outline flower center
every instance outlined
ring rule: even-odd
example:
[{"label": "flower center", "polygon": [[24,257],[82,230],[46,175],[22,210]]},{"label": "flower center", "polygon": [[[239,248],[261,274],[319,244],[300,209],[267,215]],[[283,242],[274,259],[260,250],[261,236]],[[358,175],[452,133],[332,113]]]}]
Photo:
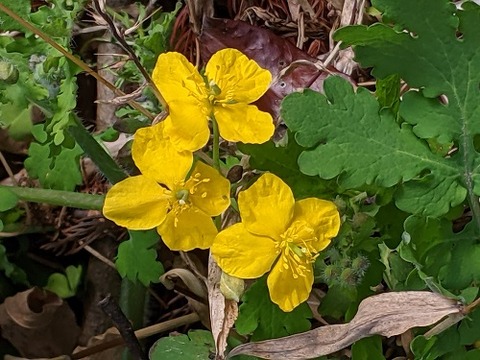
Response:
[{"label": "flower center", "polygon": [[222,91],[220,87],[213,81],[215,80],[210,80],[208,84],[209,91],[208,100],[212,106],[219,105],[223,107],[230,105],[238,103],[234,98],[234,94],[232,89],[225,91],[222,96]]},{"label": "flower center", "polygon": [[184,211],[190,208],[196,204],[192,204],[192,200],[191,196],[195,194],[200,190],[201,191],[200,196],[203,199],[207,197],[207,191],[202,190],[198,187],[202,184],[210,182],[211,178],[202,178],[202,175],[199,171],[190,177],[186,182],[181,182],[176,184],[176,191],[167,190],[170,194],[171,203],[170,207],[170,211],[174,213],[175,218],[174,225],[176,228],[178,221],[178,216]]},{"label": "flower center", "polygon": [[318,255],[312,244],[316,239],[313,229],[304,222],[295,222],[280,236],[281,240],[277,245],[277,246],[281,252],[281,257],[279,261],[282,261],[283,270],[289,270],[293,273],[293,278],[296,279],[299,277],[305,277],[307,273],[313,272],[310,264],[314,263],[316,258]]},{"label": "flower center", "polygon": [[175,197],[178,201],[179,206],[180,205],[184,205],[186,204],[188,200],[189,192],[187,189],[180,189],[175,193]]}]

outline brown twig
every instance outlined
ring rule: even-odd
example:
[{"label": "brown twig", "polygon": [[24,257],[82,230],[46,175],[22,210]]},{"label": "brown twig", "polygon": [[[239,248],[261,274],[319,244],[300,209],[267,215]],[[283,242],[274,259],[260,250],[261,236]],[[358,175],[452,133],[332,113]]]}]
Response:
[{"label": "brown twig", "polygon": [[[194,323],[200,320],[199,316],[195,312],[187,315],[182,316],[175,319],[169,320],[135,331],[135,335],[138,339],[142,339],[160,333],[180,327],[186,325]],[[123,344],[124,344],[123,338],[119,337],[118,338],[98,344],[72,354],[71,359],[74,360],[80,359]]]},{"label": "brown twig", "polygon": [[120,46],[126,51],[150,86],[163,107],[163,109],[168,111],[168,105],[166,101],[153,81],[150,75],[143,66],[133,50],[129,44],[125,41],[124,37],[120,32],[118,28],[111,17],[107,13],[105,9],[105,4],[104,0],[93,0],[93,6],[95,10],[108,25],[111,33],[113,37],[117,40]]},{"label": "brown twig", "polygon": [[110,294],[103,299],[99,302],[99,306],[105,314],[109,316],[115,326],[119,331],[126,345],[134,359],[143,360],[148,360],[148,358],[142,350],[139,342],[133,330],[132,325],[127,318],[120,308],[117,302],[115,302]]},{"label": "brown twig", "polygon": [[110,260],[94,249],[90,246],[89,245],[85,245],[82,243],[84,242],[80,241],[80,245],[84,245],[83,247],[83,249],[90,253],[93,256],[108,266],[116,270],[117,270],[115,264]]}]

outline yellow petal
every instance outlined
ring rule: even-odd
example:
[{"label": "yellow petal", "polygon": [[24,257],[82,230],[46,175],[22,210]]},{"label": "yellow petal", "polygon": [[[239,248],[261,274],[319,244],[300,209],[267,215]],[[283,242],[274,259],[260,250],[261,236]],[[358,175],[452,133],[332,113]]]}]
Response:
[{"label": "yellow petal", "polygon": [[142,173],[145,176],[155,180],[159,183],[167,185],[171,190],[175,183],[184,180],[192,165],[193,161],[193,156],[191,152],[187,151],[178,152],[176,148],[171,146],[170,140],[163,135],[164,124],[160,123],[150,127],[141,128],[136,131],[132,147],[132,156],[135,163]]},{"label": "yellow petal", "polygon": [[294,273],[291,268],[287,269],[284,267],[285,263],[281,257],[274,266],[269,275],[267,281],[271,300],[281,308],[285,312],[290,312],[298,305],[307,300],[311,291],[314,279],[312,266],[309,264],[305,264],[310,271],[305,271],[303,276],[298,276],[294,277]]},{"label": "yellow petal", "polygon": [[312,244],[316,251],[320,251],[327,247],[332,239],[337,235],[340,227],[340,216],[336,206],[333,202],[315,198],[308,198],[296,202],[293,221],[304,221],[313,229],[318,240],[318,241]]},{"label": "yellow petal", "polygon": [[187,150],[193,152],[200,149],[207,144],[210,137],[210,129],[209,131],[207,116],[202,115],[201,109],[198,109],[193,112],[190,107],[182,108],[173,110],[165,120],[165,133],[170,139],[175,148],[179,150]]},{"label": "yellow petal", "polygon": [[180,214],[176,215],[174,210],[168,213],[164,222],[157,227],[157,231],[161,235],[164,242],[171,250],[188,251],[196,248],[205,249],[209,248],[212,244],[214,239],[218,232],[216,227],[213,222],[212,218],[204,213],[200,210],[194,207],[183,210]]},{"label": "yellow petal", "polygon": [[195,68],[182,54],[174,52],[159,55],[152,77],[154,82],[167,102],[169,107],[169,124],[166,125],[165,131],[167,136],[170,137],[176,148],[182,150],[196,151],[205,145],[209,139],[208,118],[211,114],[212,109],[208,99],[208,92],[204,81],[202,77]]},{"label": "yellow petal", "polygon": [[222,231],[217,235],[211,248],[211,253],[220,268],[229,275],[245,279],[251,279],[259,277],[269,271],[279,253],[274,241],[267,237],[259,236],[249,233],[242,223],[237,223]]},{"label": "yellow petal", "polygon": [[194,192],[189,197],[192,204],[210,216],[217,216],[227,209],[230,204],[230,182],[215,169],[199,161],[192,172],[190,177],[185,186],[188,189],[192,190]]},{"label": "yellow petal", "polygon": [[278,177],[270,173],[265,173],[249,188],[238,195],[238,202],[241,218],[247,230],[255,234],[268,236],[279,241],[281,235],[288,227],[293,217],[295,202],[293,194],[290,188]]},{"label": "yellow petal", "polygon": [[209,81],[213,81],[220,88],[221,92],[217,99],[223,99],[230,97],[235,101],[248,104],[257,100],[266,92],[270,84],[272,78],[270,72],[260,67],[255,61],[251,60],[239,51],[235,49],[224,49],[215,53],[207,63],[205,73]]},{"label": "yellow petal", "polygon": [[263,143],[269,140],[273,135],[275,128],[272,117],[269,113],[261,111],[254,105],[247,105],[239,103],[239,104],[220,106],[215,106],[214,112],[219,128],[220,135],[226,140],[234,142],[253,143]]},{"label": "yellow petal", "polygon": [[174,108],[188,99],[199,101],[207,98],[207,89],[202,77],[194,66],[182,54],[175,52],[168,52],[160,55],[157,60],[155,67],[152,74],[152,79],[155,84],[167,102],[170,108]]},{"label": "yellow petal", "polygon": [[153,180],[141,175],[140,176],[130,177],[116,184],[108,191],[103,208],[103,212],[104,216],[119,225],[134,230],[144,230],[154,228],[164,221],[169,203],[162,187]]}]

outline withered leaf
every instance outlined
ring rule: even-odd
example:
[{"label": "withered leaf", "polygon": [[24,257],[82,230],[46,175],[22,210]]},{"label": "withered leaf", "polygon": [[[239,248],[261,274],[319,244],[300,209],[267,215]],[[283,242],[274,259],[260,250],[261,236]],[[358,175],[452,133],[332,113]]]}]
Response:
[{"label": "withered leaf", "polygon": [[51,357],[71,353],[76,344],[80,329],[76,324],[75,315],[66,303],[54,293],[38,288],[32,288],[8,298],[0,306],[0,324],[2,336],[11,342],[22,356],[31,358],[40,357]]},{"label": "withered leaf", "polygon": [[180,279],[191,293],[197,296],[197,298],[186,296],[187,299],[190,305],[200,317],[203,324],[208,328],[210,324],[209,311],[207,304],[207,300],[208,296],[206,284],[190,271],[186,269],[178,268],[173,268],[160,277],[160,281],[167,289],[171,290],[175,288],[175,284],[174,279]]},{"label": "withered leaf", "polygon": [[229,358],[236,355],[243,354],[251,355],[266,359],[285,360],[295,360],[308,359],[330,354],[347,347],[356,341],[368,336],[376,334],[388,337],[401,334],[413,327],[420,327],[432,325],[449,314],[462,314],[462,306],[456,301],[431,292],[413,291],[385,293],[373,296],[362,301],[355,316],[352,321],[346,324],[323,326],[307,332],[277,339],[241,345],[233,349],[229,354]]},{"label": "withered leaf", "polygon": [[215,360],[221,360],[225,359],[224,353],[227,347],[227,338],[230,330],[233,326],[238,314],[238,306],[235,301],[226,299],[220,290],[220,282],[222,270],[218,266],[210,254],[208,266],[208,275],[207,284],[209,300],[211,325],[212,334],[215,342],[216,352]]}]

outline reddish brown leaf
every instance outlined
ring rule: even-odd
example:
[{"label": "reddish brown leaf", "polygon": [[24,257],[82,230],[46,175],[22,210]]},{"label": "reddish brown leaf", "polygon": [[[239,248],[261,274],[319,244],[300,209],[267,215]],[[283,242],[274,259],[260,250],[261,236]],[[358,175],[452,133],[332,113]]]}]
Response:
[{"label": "reddish brown leaf", "polygon": [[[246,22],[226,19],[204,18],[203,29],[199,39],[201,56],[204,61],[210,58],[213,53],[224,48],[234,48],[240,50],[250,58],[255,60],[260,66],[267,69],[271,72],[274,79],[270,89],[256,104],[261,110],[269,112],[278,120],[281,100],[288,94],[300,89],[309,88],[322,92],[324,79],[331,73],[339,74],[334,68],[328,66],[328,71],[321,71],[312,64],[318,60],[311,57],[287,40],[278,36],[269,30],[250,25]],[[280,73],[293,62],[302,60],[305,62],[291,67],[284,75]]]}]

